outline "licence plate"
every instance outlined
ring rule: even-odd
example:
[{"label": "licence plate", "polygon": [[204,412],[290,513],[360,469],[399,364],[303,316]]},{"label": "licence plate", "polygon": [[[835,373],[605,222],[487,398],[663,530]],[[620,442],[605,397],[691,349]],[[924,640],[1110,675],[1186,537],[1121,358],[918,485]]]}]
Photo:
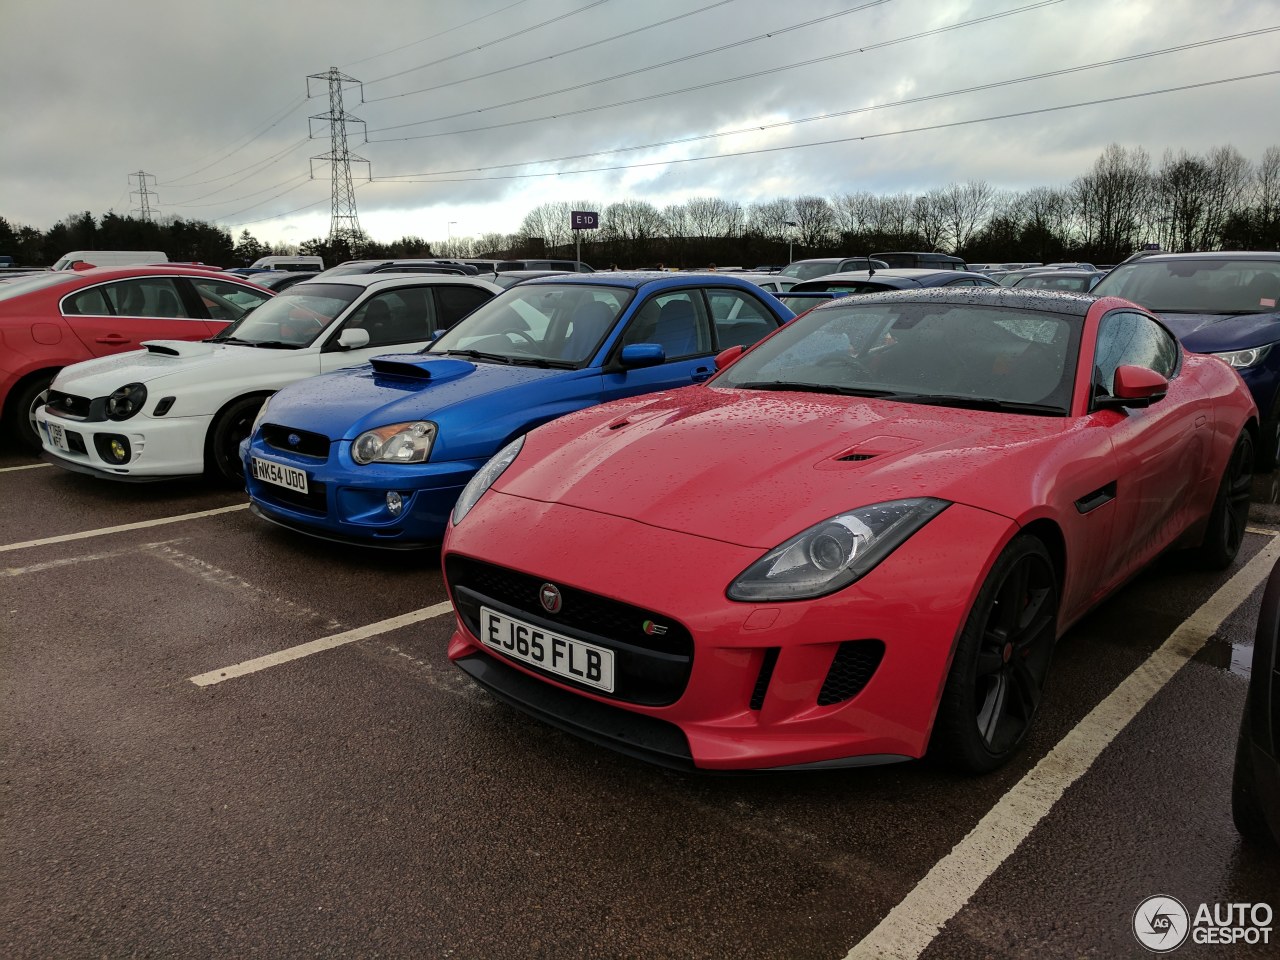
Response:
[{"label": "licence plate", "polygon": [[50,421],[46,421],[46,425],[48,430],[51,445],[63,451],[69,452],[69,446],[66,439],[64,429],[62,425]]},{"label": "licence plate", "polygon": [[482,606],[480,619],[482,643],[509,656],[566,678],[609,692],[614,690],[613,651],[585,642],[546,631]]},{"label": "licence plate", "polygon": [[252,469],[254,478],[266,482],[305,494],[308,492],[308,481],[306,472],[299,469],[256,457],[252,457]]}]

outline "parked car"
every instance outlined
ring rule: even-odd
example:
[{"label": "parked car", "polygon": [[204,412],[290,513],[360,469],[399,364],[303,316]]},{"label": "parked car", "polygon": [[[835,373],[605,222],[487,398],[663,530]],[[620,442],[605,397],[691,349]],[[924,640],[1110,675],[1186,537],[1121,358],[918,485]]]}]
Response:
[{"label": "parked car", "polygon": [[317,255],[272,255],[259,258],[251,265],[251,269],[256,269],[272,271],[292,271],[318,273],[325,269],[323,258]]},{"label": "parked car", "polygon": [[969,271],[922,269],[895,269],[872,272],[864,271],[834,274],[795,284],[790,292],[797,293],[821,291],[831,291],[843,295],[883,292],[892,290],[947,286],[956,287],[996,287],[998,283],[984,275]]},{"label": "parked car", "polygon": [[463,263],[428,259],[368,259],[347,261],[321,272],[318,276],[324,279],[376,273],[417,273],[459,275],[478,275],[477,269]]},{"label": "parked car", "polygon": [[163,251],[99,250],[77,250],[66,253],[56,261],[50,269],[56,271],[79,270],[99,267],[161,264],[167,262],[169,258]]},{"label": "parked car", "polygon": [[486,274],[485,278],[505,289],[527,280],[541,277],[565,275],[568,271],[558,270],[513,270],[491,274]]},{"label": "parked car", "polygon": [[848,258],[815,258],[792,262],[780,271],[779,276],[797,281],[809,280],[835,273],[858,271],[889,269],[889,264],[881,260],[864,257],[850,257]]},{"label": "parked car", "polygon": [[488,259],[468,259],[461,262],[477,267],[483,273],[495,273],[516,270],[550,270],[568,272],[595,272],[593,267],[580,260],[545,259],[510,259],[506,260]]},{"label": "parked car", "polygon": [[135,349],[147,339],[198,340],[207,338],[272,296],[271,292],[241,279],[219,273],[162,265],[145,265],[48,272],[21,276],[0,285],[0,403],[6,433],[22,447],[36,452],[41,446],[34,425],[34,415],[57,372],[69,364]]},{"label": "parked car", "polygon": [[1097,270],[1046,269],[1042,271],[1029,273],[1019,276],[1010,286],[1021,289],[1040,289],[1055,290],[1079,293],[1089,293],[1106,273]]},{"label": "parked car", "polygon": [[299,271],[283,268],[259,273],[253,276],[253,282],[262,287],[273,290],[277,293],[297,283],[314,278],[319,273],[306,271]]},{"label": "parked car", "polygon": [[1232,788],[1233,819],[1241,835],[1251,842],[1274,849],[1280,845],[1280,565],[1279,561],[1272,569],[1263,596],[1261,610],[1255,633],[1251,673],[1236,750]]},{"label": "parked car", "polygon": [[1280,332],[1280,252],[1225,252],[1176,254],[1158,253],[1118,265],[1093,289],[1097,296],[1124,296],[1156,313],[1190,351],[1214,355],[1235,367],[1248,386],[1264,418],[1257,465],[1260,470],[1274,470],[1280,439]]},{"label": "parked car", "polygon": [[252,508],[260,517],[304,533],[373,546],[414,548],[438,543],[459,492],[491,455],[514,437],[563,414],[607,400],[695,383],[712,375],[714,353],[729,346],[752,343],[794,316],[764,291],[736,278],[653,273],[600,272],[588,275],[572,274],[524,281],[482,307],[420,354],[375,357],[371,364],[298,384],[277,393],[263,410],[244,457]]},{"label": "parked car", "polygon": [[458,618],[448,657],[501,699],[555,726],[660,764],[697,769],[824,769],[918,758],[928,751],[962,772],[990,771],[1013,757],[1033,725],[1057,640],[1074,622],[1168,548],[1185,544],[1207,566],[1224,569],[1238,553],[1247,521],[1257,408],[1227,366],[1186,352],[1153,315],[1119,298],[968,288],[874,294],[822,304],[747,351],[736,348],[717,357],[718,375],[707,384],[584,410],[512,440],[461,493],[442,548],[445,580]]},{"label": "parked car", "polygon": [[148,339],[143,350],[125,356],[85,362],[64,369],[49,388],[47,404],[35,413],[46,459],[67,470],[120,480],[151,480],[206,473],[235,483],[241,480],[240,446],[266,396],[293,381],[363,362],[390,347],[418,348],[501,290],[497,286],[475,277],[371,274],[300,282],[245,316],[218,335],[200,343]]},{"label": "parked car", "polygon": [[798,281],[793,277],[784,276],[779,273],[743,272],[735,275],[740,278],[746,280],[765,290],[777,295],[790,289]]},{"label": "parked car", "polygon": [[871,257],[886,263],[892,269],[927,269],[968,270],[967,265],[962,258],[934,252],[902,252],[872,253]]}]

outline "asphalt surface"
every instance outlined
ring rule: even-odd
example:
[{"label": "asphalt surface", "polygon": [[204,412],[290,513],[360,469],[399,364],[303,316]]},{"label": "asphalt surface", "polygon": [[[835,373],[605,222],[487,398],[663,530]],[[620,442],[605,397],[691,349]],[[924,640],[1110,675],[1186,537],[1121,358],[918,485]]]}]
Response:
[{"label": "asphalt surface", "polygon": [[[1164,559],[1071,630],[1059,647],[1043,710],[1024,752],[1008,767],[983,778],[956,778],[925,762],[833,773],[722,778],[664,772],[547,728],[497,703],[447,663],[448,613],[203,688],[189,678],[444,601],[437,554],[372,553],[290,535],[250,516],[241,493],[197,482],[132,486],[92,480],[0,451],[0,956],[21,957],[349,956],[495,958],[844,958],[1085,717],[1280,530],[1280,483],[1258,477],[1253,532],[1232,571],[1206,574],[1176,555]],[[1243,845],[1232,826],[1228,786],[1260,590],[1254,593],[1098,757],[924,949],[924,957],[1147,957],[1130,928],[1136,906],[1158,893],[1188,904],[1267,901],[1280,914],[1280,858]],[[1276,957],[1275,921],[1270,944],[1185,945],[1178,956]],[[220,513],[49,543],[40,540],[231,507]]]}]

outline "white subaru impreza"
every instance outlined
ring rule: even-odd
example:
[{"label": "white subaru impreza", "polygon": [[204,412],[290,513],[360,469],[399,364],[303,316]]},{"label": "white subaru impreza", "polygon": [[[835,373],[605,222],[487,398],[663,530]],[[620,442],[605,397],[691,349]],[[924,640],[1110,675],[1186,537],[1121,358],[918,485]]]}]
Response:
[{"label": "white subaru impreza", "polygon": [[68,470],[121,480],[154,480],[207,473],[234,483],[242,482],[243,470],[238,449],[266,397],[291,382],[364,362],[380,353],[413,351],[428,344],[438,330],[446,329],[503,288],[477,277],[430,274],[370,274],[300,282],[260,306],[212,338],[201,342],[147,341],[141,350],[69,365],[58,374],[35,418],[45,459]]}]

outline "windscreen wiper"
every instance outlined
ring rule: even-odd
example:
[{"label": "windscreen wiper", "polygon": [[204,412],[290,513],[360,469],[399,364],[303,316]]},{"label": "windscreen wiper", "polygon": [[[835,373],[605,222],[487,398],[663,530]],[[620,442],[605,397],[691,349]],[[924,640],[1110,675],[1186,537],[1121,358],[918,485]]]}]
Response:
[{"label": "windscreen wiper", "polygon": [[485,360],[498,363],[509,364],[513,362],[508,356],[467,349],[463,350],[451,350],[443,351],[444,355],[465,357],[469,359]]},{"label": "windscreen wiper", "polygon": [[897,402],[926,404],[980,410],[1063,416],[1065,412],[1062,408],[1050,405],[1003,400],[999,398],[948,394],[890,394],[886,397]]},{"label": "windscreen wiper", "polygon": [[798,382],[778,381],[754,381],[732,385],[740,389],[749,389],[806,392],[877,398],[882,397],[895,398],[894,392],[890,390]]},{"label": "windscreen wiper", "polygon": [[541,368],[557,368],[568,369],[576,367],[576,363],[566,360],[526,356],[514,356],[507,359],[512,365],[520,365],[533,366]]}]

